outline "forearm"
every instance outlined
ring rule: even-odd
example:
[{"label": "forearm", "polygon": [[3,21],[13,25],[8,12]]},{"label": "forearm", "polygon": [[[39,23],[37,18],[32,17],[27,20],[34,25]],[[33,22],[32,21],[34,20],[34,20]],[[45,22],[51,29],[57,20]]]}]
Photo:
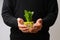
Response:
[{"label": "forearm", "polygon": [[58,8],[57,1],[56,0],[52,0],[54,1],[50,1],[52,2],[48,4],[48,15],[44,18],[43,19],[43,26],[49,27],[53,25],[55,23],[58,13]]},{"label": "forearm", "polygon": [[12,6],[9,1],[10,0],[4,0],[2,10],[2,17],[5,24],[11,27],[17,27],[17,18],[13,16],[13,11],[11,7]]}]

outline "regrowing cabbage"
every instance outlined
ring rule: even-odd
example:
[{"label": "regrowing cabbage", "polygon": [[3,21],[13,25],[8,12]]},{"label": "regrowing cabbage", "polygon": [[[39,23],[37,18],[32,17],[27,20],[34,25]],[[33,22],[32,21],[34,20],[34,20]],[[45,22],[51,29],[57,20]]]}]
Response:
[{"label": "regrowing cabbage", "polygon": [[31,22],[32,21],[32,17],[34,12],[32,11],[24,10],[24,14],[25,12],[24,16],[27,22]]}]

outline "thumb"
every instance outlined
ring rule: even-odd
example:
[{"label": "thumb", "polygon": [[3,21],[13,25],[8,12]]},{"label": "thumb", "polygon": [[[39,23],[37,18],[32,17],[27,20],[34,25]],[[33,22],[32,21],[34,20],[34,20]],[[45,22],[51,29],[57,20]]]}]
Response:
[{"label": "thumb", "polygon": [[37,23],[42,23],[42,19],[41,18],[37,20]]},{"label": "thumb", "polygon": [[21,18],[19,18],[17,19],[19,24],[23,24],[24,20]]}]

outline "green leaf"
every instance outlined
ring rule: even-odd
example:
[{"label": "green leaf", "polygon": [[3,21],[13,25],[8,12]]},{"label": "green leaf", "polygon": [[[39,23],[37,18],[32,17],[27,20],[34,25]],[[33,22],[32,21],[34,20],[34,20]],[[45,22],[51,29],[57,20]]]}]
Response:
[{"label": "green leaf", "polygon": [[25,12],[24,16],[27,22],[28,22],[32,21],[32,17],[34,12],[32,11],[24,10],[24,14]]}]

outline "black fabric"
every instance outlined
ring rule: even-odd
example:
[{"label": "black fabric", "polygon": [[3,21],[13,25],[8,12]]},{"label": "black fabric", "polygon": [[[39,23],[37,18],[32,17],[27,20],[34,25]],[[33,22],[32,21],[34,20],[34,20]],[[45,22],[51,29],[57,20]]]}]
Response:
[{"label": "black fabric", "polygon": [[[58,7],[57,0],[4,0],[2,10],[2,16],[4,23],[10,27],[11,27],[11,32],[10,36],[11,40],[13,40],[18,39],[18,40],[22,39],[23,40],[24,39],[25,40],[29,39],[34,40],[35,39],[45,40],[49,40],[49,34],[48,36],[49,32],[48,34],[49,28],[50,27],[55,23],[58,13]],[[26,34],[21,32],[18,28],[17,19],[18,18],[23,18],[25,22],[26,20],[24,17],[24,10],[29,10],[34,11],[34,14],[32,18],[32,22],[33,20],[35,23],[38,18],[42,18],[43,20],[43,24],[42,31],[41,29],[38,33],[34,34],[26,33]],[[37,35],[35,36],[30,36],[32,35]],[[40,38],[41,38],[42,39],[40,39]]]},{"label": "black fabric", "polygon": [[20,30],[13,28],[10,30],[12,31],[10,36],[10,40],[49,40],[50,35],[49,34],[48,32],[43,32],[39,31],[38,33],[32,33],[34,34],[30,33],[22,33]]}]

